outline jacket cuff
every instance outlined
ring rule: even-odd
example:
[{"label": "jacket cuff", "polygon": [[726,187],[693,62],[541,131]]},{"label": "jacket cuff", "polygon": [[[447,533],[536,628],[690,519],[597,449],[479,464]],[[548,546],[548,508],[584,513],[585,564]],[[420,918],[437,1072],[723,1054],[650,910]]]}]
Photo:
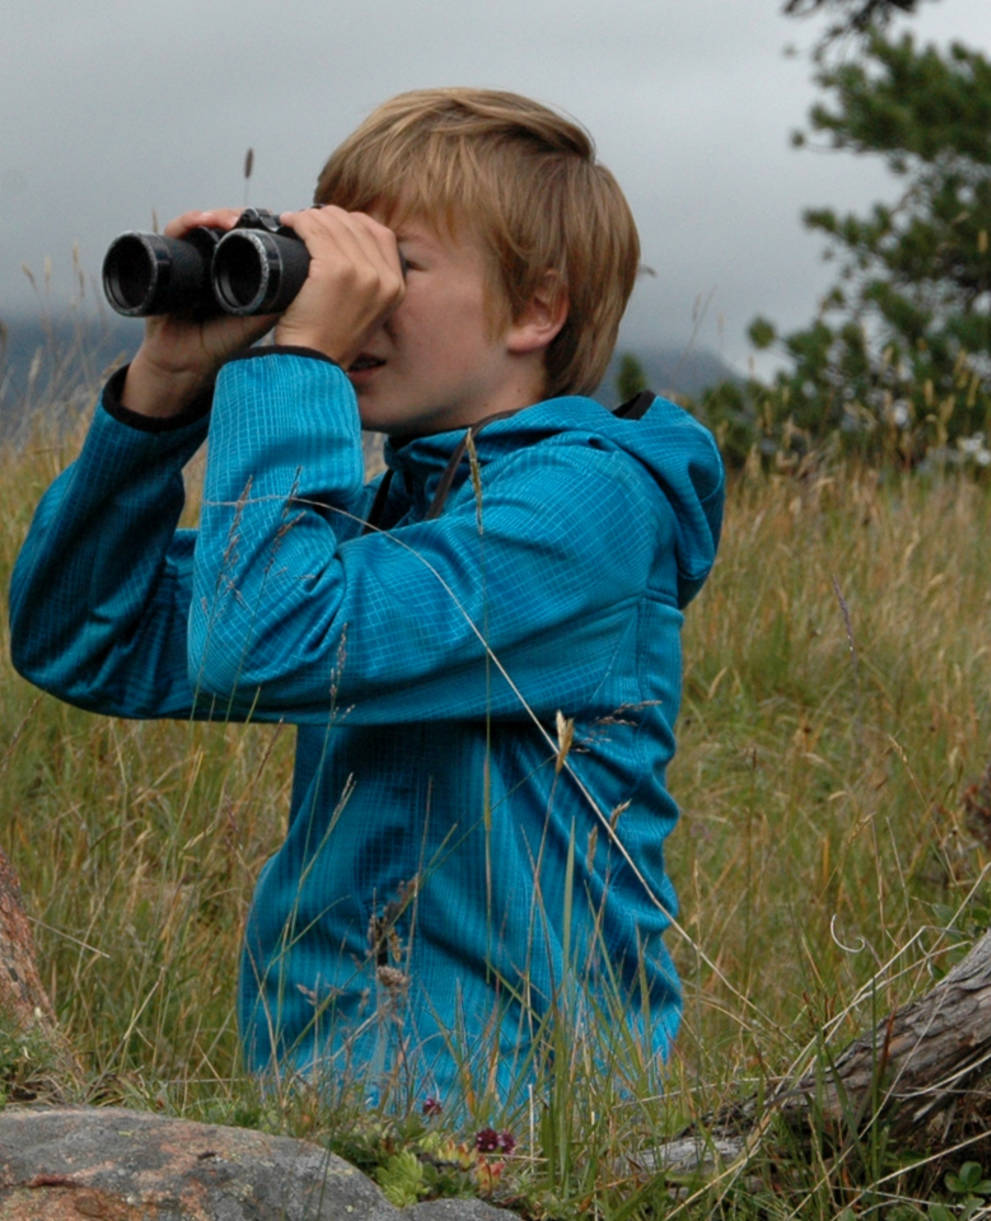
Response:
[{"label": "jacket cuff", "polygon": [[195,399],[178,414],[166,417],[151,417],[131,410],[121,401],[128,366],[124,366],[113,374],[105,385],[101,399],[102,408],[118,422],[143,432],[159,433],[179,430],[207,415],[211,407],[214,387],[212,383],[197,395]]},{"label": "jacket cuff", "polygon": [[273,355],[291,355],[314,358],[335,366],[340,367],[339,363],[319,350],[303,346],[270,344],[268,345],[249,348],[234,355],[227,360],[225,364],[233,363],[238,361]]}]

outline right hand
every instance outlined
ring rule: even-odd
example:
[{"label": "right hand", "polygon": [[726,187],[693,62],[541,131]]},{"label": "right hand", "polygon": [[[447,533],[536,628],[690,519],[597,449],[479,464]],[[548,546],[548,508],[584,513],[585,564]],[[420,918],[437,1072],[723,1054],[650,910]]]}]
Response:
[{"label": "right hand", "polygon": [[[147,416],[166,417],[179,414],[213,381],[222,364],[231,356],[261,338],[276,323],[275,315],[243,317],[220,314],[201,320],[173,315],[157,315],[146,318],[144,340],[128,369],[121,401],[130,410]],[[169,222],[164,231],[164,236],[178,238],[199,225],[226,231],[233,228],[241,214],[241,209],[218,209],[209,211],[190,211]]]},{"label": "right hand", "polygon": [[305,243],[310,255],[309,273],[301,290],[278,321],[275,338],[277,343],[305,347],[321,352],[346,370],[378,330],[403,301],[406,289],[395,233],[371,215],[360,212],[349,212],[331,204],[291,213],[282,213],[281,222],[294,230]]}]

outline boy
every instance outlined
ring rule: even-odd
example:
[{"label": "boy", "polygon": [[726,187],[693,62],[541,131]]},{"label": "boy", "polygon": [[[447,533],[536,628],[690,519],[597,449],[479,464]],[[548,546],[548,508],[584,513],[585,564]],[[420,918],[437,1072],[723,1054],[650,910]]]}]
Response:
[{"label": "boy", "polygon": [[[238,996],[245,1060],[257,1071],[290,1070],[330,1086],[339,1074],[362,1075],[371,1097],[395,1086],[457,1106],[485,1097],[518,1102],[543,1069],[555,1024],[601,1060],[618,1022],[652,1060],[664,1056],[678,1024],[681,993],[661,936],[675,907],[662,850],[677,813],[664,785],[680,692],[679,609],[694,595],[713,562],[722,506],[722,467],[709,434],[673,405],[656,399],[641,418],[618,418],[587,397],[602,377],[638,266],[639,244],[627,203],[580,128],[535,102],[490,90],[431,90],[402,95],[380,108],[331,156],[318,181],[315,209],[283,215],[311,252],[308,282],[279,319],[151,319],[133,364],[110,379],[79,460],[56,481],[41,504],[12,579],[12,656],[23,675],[77,705],[117,715],[291,720],[299,729],[287,840],[262,871],[246,930]],[[180,532],[181,468],[210,432],[200,528]],[[387,475],[364,487],[360,427],[387,432]],[[199,223],[227,229],[237,212],[187,213],[166,230],[174,236]],[[243,350],[274,323],[274,346]]]}]

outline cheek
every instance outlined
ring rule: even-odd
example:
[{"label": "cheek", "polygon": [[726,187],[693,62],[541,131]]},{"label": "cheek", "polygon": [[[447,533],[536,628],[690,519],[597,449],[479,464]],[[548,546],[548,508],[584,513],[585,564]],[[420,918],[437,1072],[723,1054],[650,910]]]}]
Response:
[{"label": "cheek", "polygon": [[425,284],[413,282],[402,303],[386,323],[386,329],[390,331],[407,355],[439,371],[462,374],[478,367],[492,345],[493,329],[492,311],[487,307],[485,298],[475,285],[451,286],[443,293],[429,293]]}]

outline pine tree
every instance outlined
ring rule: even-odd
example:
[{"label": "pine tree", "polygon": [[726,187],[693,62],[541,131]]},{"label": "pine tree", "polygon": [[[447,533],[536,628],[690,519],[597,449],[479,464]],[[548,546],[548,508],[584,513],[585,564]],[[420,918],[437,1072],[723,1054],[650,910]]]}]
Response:
[{"label": "pine tree", "polygon": [[785,0],[782,11],[789,16],[805,16],[827,12],[836,16],[838,20],[827,29],[823,39],[827,42],[846,34],[857,33],[881,27],[898,14],[914,14],[917,10],[921,0]]},{"label": "pine tree", "polygon": [[635,397],[647,388],[647,378],[646,373],[639,359],[633,354],[626,351],[621,357],[616,377],[616,386],[620,401],[625,402]]},{"label": "pine tree", "polygon": [[[817,80],[830,99],[812,109],[809,128],[834,150],[881,156],[903,186],[897,201],[876,204],[867,216],[839,215],[826,207],[805,212],[805,225],[827,236],[830,254],[839,261],[839,277],[810,326],[779,339],[772,323],[761,317],[750,326],[750,339],[758,349],[778,345],[790,364],[764,396],[760,408],[779,433],[786,419],[812,439],[839,429],[849,444],[872,450],[883,437],[911,461],[934,444],[959,443],[987,431],[991,389],[991,64],[979,53],[956,43],[945,53],[931,46],[919,49],[908,34],[892,42],[874,32],[855,59],[830,65],[820,56]],[[710,397],[709,410],[720,417],[750,410],[756,422],[759,388],[751,384],[749,398],[722,386]]]}]

